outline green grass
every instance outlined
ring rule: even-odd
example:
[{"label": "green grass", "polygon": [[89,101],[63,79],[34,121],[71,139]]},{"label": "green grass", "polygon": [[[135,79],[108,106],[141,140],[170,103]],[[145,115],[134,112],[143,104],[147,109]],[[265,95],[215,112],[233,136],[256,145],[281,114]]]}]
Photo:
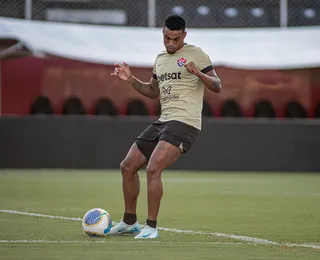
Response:
[{"label": "green grass", "polygon": [[[194,172],[178,171],[166,171],[163,176],[164,192],[158,223],[160,227],[208,232],[207,234],[190,234],[165,231],[160,231],[160,239],[149,241],[136,241],[131,236],[96,238],[89,237],[83,232],[80,221],[54,219],[12,214],[0,212],[0,259],[141,259],[267,259],[320,259],[320,249],[298,246],[288,247],[293,244],[314,244],[320,247],[320,175],[315,174],[241,173]],[[110,213],[114,221],[118,221],[123,215],[123,202],[121,186],[121,174],[117,171],[51,170],[0,170],[0,210],[11,210],[69,217],[82,217],[87,210],[96,207],[104,208]],[[147,210],[145,173],[141,172],[141,190],[138,206],[138,215],[140,223],[144,223]],[[255,244],[227,237],[231,234],[264,239],[280,243],[276,245]],[[221,232],[223,236],[215,236],[213,232]],[[46,240],[46,242],[34,242],[30,240]],[[27,240],[22,243],[16,240]]]}]

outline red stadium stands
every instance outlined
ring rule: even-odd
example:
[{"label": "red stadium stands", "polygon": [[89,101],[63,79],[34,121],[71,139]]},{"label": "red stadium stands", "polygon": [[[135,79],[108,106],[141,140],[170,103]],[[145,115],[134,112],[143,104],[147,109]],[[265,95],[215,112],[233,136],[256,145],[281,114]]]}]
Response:
[{"label": "red stadium stands", "polygon": [[[130,115],[158,115],[160,111],[158,99],[152,100],[141,95],[128,84],[110,75],[113,70],[113,66],[100,65],[56,58],[42,59],[27,57],[2,62],[2,114],[16,114],[20,115],[37,114],[53,114]],[[320,117],[320,69],[284,70],[286,71],[267,70],[261,71],[233,69],[219,66],[216,70],[223,82],[223,91],[218,95],[206,90],[203,112],[203,116],[222,117],[303,117]],[[143,80],[148,81],[152,72],[151,68],[132,68],[134,74]]]}]

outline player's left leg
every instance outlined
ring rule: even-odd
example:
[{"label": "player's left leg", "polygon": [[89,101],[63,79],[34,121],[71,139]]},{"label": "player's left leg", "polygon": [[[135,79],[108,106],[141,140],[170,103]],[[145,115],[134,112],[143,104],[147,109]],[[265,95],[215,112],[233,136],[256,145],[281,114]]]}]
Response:
[{"label": "player's left leg", "polygon": [[151,156],[146,169],[147,173],[147,183],[148,205],[148,218],[146,222],[146,226],[142,230],[135,238],[156,238],[159,236],[156,228],[157,222],[157,217],[159,212],[160,204],[163,193],[163,187],[161,177],[163,170],[175,162],[179,158],[181,154],[181,150],[176,146],[169,143],[165,141],[159,141]]}]

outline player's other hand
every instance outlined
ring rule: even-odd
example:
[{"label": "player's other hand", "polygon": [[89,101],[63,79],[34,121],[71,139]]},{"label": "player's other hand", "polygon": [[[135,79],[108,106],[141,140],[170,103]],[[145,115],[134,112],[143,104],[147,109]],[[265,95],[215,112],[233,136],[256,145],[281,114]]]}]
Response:
[{"label": "player's other hand", "polygon": [[189,73],[191,73],[197,76],[200,74],[200,70],[199,69],[194,63],[195,62],[190,62],[184,65]]},{"label": "player's other hand", "polygon": [[130,82],[132,79],[132,75],[131,70],[127,63],[124,62],[123,64],[117,64],[119,63],[114,64],[114,72],[110,75],[115,76],[116,76],[125,81],[126,81]]}]

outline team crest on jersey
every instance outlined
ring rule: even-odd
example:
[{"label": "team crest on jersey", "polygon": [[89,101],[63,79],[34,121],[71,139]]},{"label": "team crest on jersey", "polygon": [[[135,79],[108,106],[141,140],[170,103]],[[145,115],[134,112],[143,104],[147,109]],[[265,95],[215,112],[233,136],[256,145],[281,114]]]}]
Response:
[{"label": "team crest on jersey", "polygon": [[177,63],[179,67],[181,67],[186,63],[186,59],[185,58],[181,58],[177,60]]}]

